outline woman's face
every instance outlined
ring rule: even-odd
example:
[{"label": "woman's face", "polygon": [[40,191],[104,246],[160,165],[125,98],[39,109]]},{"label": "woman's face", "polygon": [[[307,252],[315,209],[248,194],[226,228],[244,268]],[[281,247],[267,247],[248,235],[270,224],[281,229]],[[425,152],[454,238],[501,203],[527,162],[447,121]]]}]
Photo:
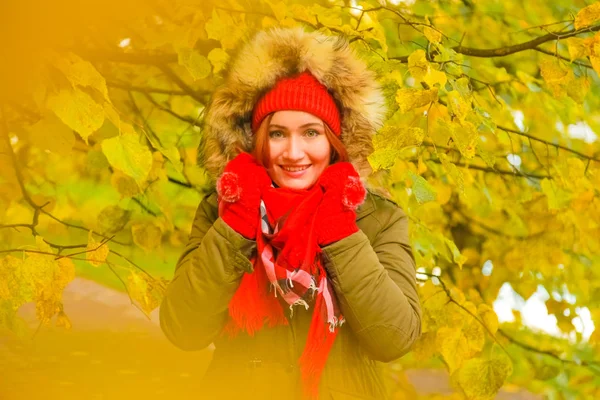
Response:
[{"label": "woman's face", "polygon": [[268,129],[268,139],[269,159],[268,172],[271,178],[277,186],[295,189],[306,189],[311,187],[330,163],[331,155],[331,146],[324,132],[324,122],[319,118],[307,112],[286,110],[275,112],[272,117]]}]

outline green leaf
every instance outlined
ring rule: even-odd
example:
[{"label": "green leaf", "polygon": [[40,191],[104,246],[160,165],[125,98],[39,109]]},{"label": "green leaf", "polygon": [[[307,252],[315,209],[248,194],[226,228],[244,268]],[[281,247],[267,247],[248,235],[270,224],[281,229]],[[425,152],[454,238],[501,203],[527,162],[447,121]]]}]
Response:
[{"label": "green leaf", "polygon": [[412,188],[412,192],[416,199],[419,204],[423,204],[423,203],[436,200],[437,195],[435,189],[422,177],[410,171],[409,176],[413,183]]},{"label": "green leaf", "polygon": [[494,398],[507,379],[512,373],[512,363],[509,357],[505,354],[498,351],[488,357],[482,358],[476,358],[466,361],[457,373],[456,380],[468,400],[490,400]]},{"label": "green leaf", "polygon": [[125,134],[113,138],[107,139],[102,142],[102,150],[111,165],[119,170],[135,179],[138,184],[144,182],[152,166],[153,159],[150,150],[146,146],[139,143],[139,137],[134,134]]},{"label": "green leaf", "polygon": [[90,87],[101,93],[105,100],[109,101],[108,91],[105,79],[90,62],[82,60],[79,56],[69,52],[64,55],[54,54],[53,57],[53,65],[59,69],[73,85],[75,87],[77,86]]},{"label": "green leaf", "polygon": [[398,150],[390,148],[384,148],[375,151],[370,155],[368,156],[368,160],[372,168],[376,171],[382,169],[388,169],[392,167],[399,158],[401,152]]},{"label": "green leaf", "polygon": [[113,206],[108,206],[101,210],[97,217],[97,224],[99,232],[107,235],[111,235],[116,233],[123,229],[129,220],[129,212],[115,205],[111,205]]},{"label": "green leaf", "polygon": [[132,234],[134,242],[143,249],[148,251],[152,251],[156,249],[161,243],[162,234],[162,230],[157,226],[153,224],[137,224],[132,226]]},{"label": "green leaf", "polygon": [[103,107],[94,101],[90,95],[78,89],[74,89],[68,90],[64,89],[55,94],[48,96],[46,103],[48,108],[52,110],[65,124],[78,133],[87,142],[88,137],[102,126],[104,119],[104,111]]},{"label": "green leaf", "polygon": [[206,78],[211,72],[211,64],[207,58],[199,53],[195,50],[190,48],[183,47],[178,50],[178,60],[179,64],[185,67],[195,80],[202,79]]},{"label": "green leaf", "polygon": [[458,266],[458,267],[462,269],[463,264],[467,261],[467,257],[461,254],[460,250],[458,248],[454,242],[455,241],[449,240],[451,239],[444,238],[445,243],[451,255],[451,259],[449,260],[455,262]]}]

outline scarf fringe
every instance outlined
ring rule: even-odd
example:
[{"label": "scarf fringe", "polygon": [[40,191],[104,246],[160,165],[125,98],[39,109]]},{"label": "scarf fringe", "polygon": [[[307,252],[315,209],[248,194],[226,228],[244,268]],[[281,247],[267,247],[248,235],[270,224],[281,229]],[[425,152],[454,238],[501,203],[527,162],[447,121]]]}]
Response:
[{"label": "scarf fringe", "polygon": [[[306,397],[313,399],[318,399],[319,384],[322,373],[327,361],[329,354],[339,330],[335,328],[337,325],[337,321],[333,324],[334,330],[331,329],[331,323],[327,321],[326,310],[323,292],[319,291],[317,297],[309,330],[306,345],[299,361],[303,386],[303,392]],[[322,277],[322,280],[327,278]]]}]

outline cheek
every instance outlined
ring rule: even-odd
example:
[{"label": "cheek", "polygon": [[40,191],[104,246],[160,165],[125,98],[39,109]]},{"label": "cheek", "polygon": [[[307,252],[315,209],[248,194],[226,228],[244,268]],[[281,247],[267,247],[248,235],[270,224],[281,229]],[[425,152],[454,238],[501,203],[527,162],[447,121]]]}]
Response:
[{"label": "cheek", "polygon": [[315,147],[312,153],[313,162],[323,169],[327,167],[330,163],[332,151],[331,153],[331,147],[328,141],[326,140],[319,145]]}]

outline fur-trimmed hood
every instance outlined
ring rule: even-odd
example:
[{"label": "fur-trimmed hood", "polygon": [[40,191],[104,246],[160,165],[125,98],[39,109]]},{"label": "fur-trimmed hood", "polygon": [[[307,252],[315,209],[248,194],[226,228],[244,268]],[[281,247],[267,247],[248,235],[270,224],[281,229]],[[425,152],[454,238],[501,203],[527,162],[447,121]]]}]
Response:
[{"label": "fur-trimmed hood", "polygon": [[226,163],[236,155],[239,147],[249,152],[252,148],[253,139],[250,126],[253,109],[256,103],[280,78],[294,75],[307,70],[329,89],[340,109],[342,121],[341,139],[347,149],[350,160],[364,178],[371,170],[366,157],[372,152],[372,136],[381,125],[386,111],[384,97],[372,71],[368,70],[364,62],[355,55],[345,38],[338,36],[327,36],[318,32],[307,32],[300,28],[274,28],[257,34],[231,59],[224,84],[215,91],[206,111],[203,139],[199,151],[199,160],[213,179],[221,174]]}]

